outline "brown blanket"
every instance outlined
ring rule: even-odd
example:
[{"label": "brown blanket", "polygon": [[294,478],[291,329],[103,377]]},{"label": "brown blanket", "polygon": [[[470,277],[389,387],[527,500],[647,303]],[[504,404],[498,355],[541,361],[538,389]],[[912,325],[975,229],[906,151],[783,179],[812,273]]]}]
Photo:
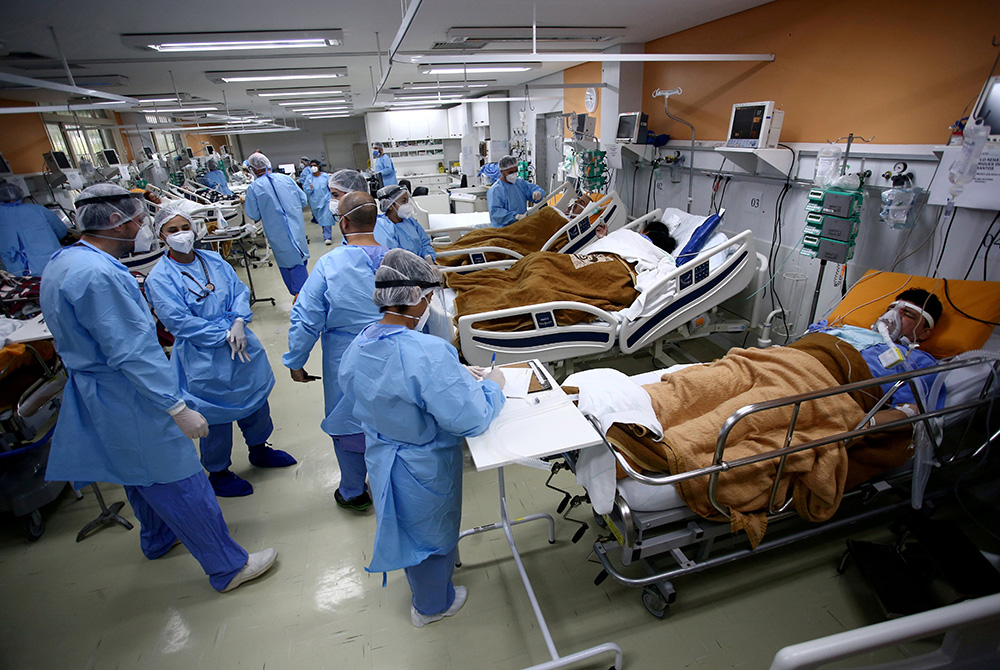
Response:
[{"label": "brown blanket", "polygon": [[[566,217],[552,207],[544,207],[539,211],[509,225],[501,228],[483,228],[468,232],[453,244],[437,248],[439,265],[452,267],[472,264],[467,254],[452,256],[442,256],[441,252],[492,246],[510,250],[522,255],[538,251],[548,239],[569,221]],[[496,253],[486,253],[486,261],[492,261],[510,258]]]},{"label": "brown blanket", "polygon": [[[573,301],[586,303],[607,311],[618,311],[632,304],[638,294],[634,287],[635,273],[632,265],[613,254],[561,254],[553,252],[535,252],[529,254],[506,270],[481,270],[465,274],[450,274],[446,276],[447,285],[457,292],[455,303],[455,322],[461,316],[514,307],[520,307],[553,301]],[[532,328],[531,316],[516,316],[477,324],[484,329],[508,332]],[[560,326],[591,320],[592,315],[576,310],[557,310],[555,319]]]},{"label": "brown blanket", "polygon": [[[832,336],[815,333],[790,346],[765,349],[732,349],[725,357],[709,365],[689,368],[664,377],[661,383],[645,386],[665,433],[661,443],[632,426],[614,426],[607,436],[633,463],[648,471],[680,473],[711,465],[720,426],[736,409],[748,404],[822,389],[871,377],[866,364],[856,349]],[[825,521],[837,510],[846,486],[905,460],[908,435],[897,435],[872,445],[835,443],[789,456],[778,489],[778,504],[785,500],[790,486],[798,514],[809,521]],[[731,510],[734,530],[745,529],[755,547],[766,529],[766,511],[778,461],[772,460],[723,472],[720,476],[717,499]],[[792,445],[853,429],[874,401],[871,395],[832,396],[802,404]],[[723,460],[730,461],[782,447],[793,410],[787,407],[754,414],[740,422],[729,437]],[[705,518],[722,518],[708,500],[708,476],[680,482],[677,488],[687,506]],[[860,457],[857,472],[853,461],[855,453]]]}]

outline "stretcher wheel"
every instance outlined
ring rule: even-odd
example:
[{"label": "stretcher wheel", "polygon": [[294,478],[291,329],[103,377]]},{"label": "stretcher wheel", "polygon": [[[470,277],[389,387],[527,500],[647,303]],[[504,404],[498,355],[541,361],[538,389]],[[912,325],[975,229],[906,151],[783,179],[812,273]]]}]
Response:
[{"label": "stretcher wheel", "polygon": [[44,532],[44,523],[40,512],[37,509],[24,519],[24,529],[27,541],[34,542],[41,538]]},{"label": "stretcher wheel", "polygon": [[648,586],[643,589],[641,596],[642,603],[649,613],[653,616],[659,619],[663,619],[668,615],[670,606],[658,591],[653,587]]}]

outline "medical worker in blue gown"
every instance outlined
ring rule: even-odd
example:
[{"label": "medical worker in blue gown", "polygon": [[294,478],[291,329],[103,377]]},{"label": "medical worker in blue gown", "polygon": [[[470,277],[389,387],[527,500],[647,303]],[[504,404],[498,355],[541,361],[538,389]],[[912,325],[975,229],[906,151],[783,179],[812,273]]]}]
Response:
[{"label": "medical worker in blue gown", "polygon": [[230,470],[233,441],[233,421],[237,423],[249,448],[249,462],[256,467],[286,467],[297,463],[293,456],[265,444],[274,429],[267,401],[275,380],[263,346],[247,325],[253,317],[249,302],[249,291],[228,262],[211,250],[194,250],[195,235],[190,215],[179,207],[167,206],[157,212],[153,229],[170,249],[147,276],[145,293],[161,322],[176,337],[170,360],[177,373],[183,398],[188,405],[203,415],[209,423],[208,435],[200,441],[201,460],[217,497],[235,497],[253,494],[253,486]]},{"label": "medical worker in blue gown", "polygon": [[153,241],[143,198],[113,184],[99,184],[86,188],[76,201],[78,225],[84,230],[81,241],[56,253],[41,278],[41,308],[68,374],[45,477],[57,481],[121,483],[141,525],[140,545],[147,558],[158,559],[180,541],[200,563],[215,590],[228,591],[268,571],[276,558],[274,548],[249,554],[232,539],[215,496],[202,469],[193,440],[208,435],[208,423],[202,415],[187,406],[179,392],[177,375],[158,344],[153,317],[134,277],[117,259],[133,251],[148,251]]},{"label": "medical worker in blue gown", "polygon": [[500,177],[487,191],[487,201],[492,227],[504,227],[524,217],[527,211],[527,201],[539,202],[545,197],[546,193],[544,189],[517,177],[517,159],[510,155],[505,155],[498,163]]},{"label": "medical worker in blue gown", "polygon": [[396,185],[398,182],[395,168],[391,159],[384,151],[384,145],[376,141],[373,145],[373,150],[372,155],[374,160],[373,169],[382,176],[383,186]]},{"label": "medical worker in blue gown", "polygon": [[254,153],[246,160],[256,178],[246,191],[244,209],[247,216],[254,220],[262,221],[266,236],[283,280],[291,295],[297,295],[308,276],[307,263],[309,256],[302,209],[307,203],[306,196],[290,176],[272,173],[270,161],[262,153]]},{"label": "medical worker in blue gown", "polygon": [[[368,183],[364,176],[356,170],[342,169],[332,174],[327,182],[331,198],[328,206],[335,222],[339,220],[340,212],[340,200],[349,193],[357,191],[367,193],[369,188]],[[346,237],[341,243],[348,244]]]},{"label": "medical worker in blue gown", "polygon": [[366,439],[366,457],[377,519],[373,556],[368,572],[404,569],[412,592],[411,622],[418,628],[456,613],[467,599],[467,588],[452,583],[461,514],[462,492],[462,437],[482,434],[504,406],[503,373],[495,369],[479,381],[459,361],[456,349],[443,339],[419,332],[427,318],[434,288],[440,286],[440,275],[428,262],[404,249],[389,250],[375,278],[374,302],[382,312],[382,320],[365,328],[354,340],[343,357],[338,376],[346,397],[353,398],[355,418],[361,423]]},{"label": "medical worker in blue gown", "polygon": [[52,254],[61,249],[60,241],[67,236],[67,227],[53,211],[39,205],[21,202],[24,194],[18,185],[6,181],[0,185],[0,265],[12,275],[40,277]]},{"label": "medical worker in blue gown", "polygon": [[404,187],[397,185],[382,188],[377,192],[381,212],[374,233],[376,240],[388,249],[403,248],[432,262],[436,261],[436,253],[426,232],[413,216],[415,212],[408,190]]},{"label": "medical worker in blue gown", "polygon": [[218,166],[218,162],[214,159],[207,160],[207,171],[203,178],[209,187],[227,196],[232,196],[233,192],[228,185],[228,180],[225,174]]},{"label": "medical worker in blue gown", "polygon": [[301,178],[302,189],[305,193],[315,221],[321,226],[323,238],[327,246],[332,245],[332,228],[334,224],[334,218],[330,208],[331,195],[329,187],[329,174],[322,171],[319,161],[314,160],[310,162],[309,169]]},{"label": "medical worker in blue gown", "polygon": [[345,399],[337,376],[343,353],[357,334],[366,326],[379,319],[380,314],[372,299],[376,271],[388,249],[377,244],[373,236],[377,210],[374,200],[366,193],[355,191],[339,199],[339,224],[345,243],[326,254],[316,263],[292,309],[288,351],[281,360],[290,370],[293,381],[306,382],[316,379],[307,374],[304,367],[317,340],[322,339],[323,374],[325,417],[321,424],[323,431],[332,436],[335,452],[341,472],[341,480],[334,500],[342,508],[363,511],[371,507],[371,498],[366,484],[365,443],[360,424],[353,418],[351,401]]}]

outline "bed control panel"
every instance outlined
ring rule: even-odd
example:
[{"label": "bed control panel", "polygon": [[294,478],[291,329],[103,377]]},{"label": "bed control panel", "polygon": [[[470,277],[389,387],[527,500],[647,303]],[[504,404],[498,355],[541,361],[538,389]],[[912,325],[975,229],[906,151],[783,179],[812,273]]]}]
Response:
[{"label": "bed control panel", "polygon": [[581,233],[580,226],[575,224],[574,226],[570,227],[567,233],[570,240],[576,239]]},{"label": "bed control panel", "polygon": [[708,278],[710,273],[710,266],[709,262],[704,262],[696,267],[694,270],[694,279],[696,283],[704,280]]},{"label": "bed control panel", "polygon": [[485,254],[481,252],[474,253],[470,253],[470,260],[472,264],[482,264],[486,262]]},{"label": "bed control panel", "polygon": [[533,315],[536,327],[540,329],[545,328],[553,328],[556,324],[554,314],[550,310],[545,312],[534,313]]},{"label": "bed control panel", "polygon": [[690,288],[693,284],[703,281],[709,277],[710,273],[710,265],[707,261],[700,264],[692,270],[685,272],[679,276],[680,289],[683,290]]}]

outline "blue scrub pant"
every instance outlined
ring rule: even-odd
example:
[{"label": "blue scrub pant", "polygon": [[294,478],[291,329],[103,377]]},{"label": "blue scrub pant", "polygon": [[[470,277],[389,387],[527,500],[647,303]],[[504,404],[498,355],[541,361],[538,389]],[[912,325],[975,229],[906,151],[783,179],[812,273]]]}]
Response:
[{"label": "blue scrub pant", "polygon": [[323,240],[332,240],[332,226],[321,226],[322,230]]},{"label": "blue scrub pant", "polygon": [[[227,470],[232,464],[231,457],[233,442],[233,433],[232,422],[209,425],[209,432],[208,436],[200,440],[201,461],[204,468],[210,472],[217,472]],[[273,425],[267,400],[261,406],[246,416],[236,421],[248,446],[254,446],[262,444],[266,441],[273,431]]]},{"label": "blue scrub pant", "polygon": [[334,447],[341,473],[341,479],[339,487],[340,494],[346,501],[363,494],[366,489],[367,466],[365,460],[365,438],[363,433],[349,435],[333,436]]},{"label": "blue scrub pant", "polygon": [[281,277],[291,295],[297,295],[308,277],[307,263],[305,260],[301,265],[290,268],[279,267]]},{"label": "blue scrub pant", "polygon": [[452,577],[454,570],[457,545],[444,555],[432,555],[417,565],[404,569],[412,594],[412,605],[420,614],[433,615],[445,612],[454,603],[455,593]]},{"label": "blue scrub pant", "polygon": [[232,539],[213,490],[204,472],[174,482],[144,486],[124,486],[125,492],[140,524],[140,542],[143,553],[148,559],[156,559],[168,551],[178,537],[201,565],[216,590],[223,590],[247,563],[248,553]]}]

